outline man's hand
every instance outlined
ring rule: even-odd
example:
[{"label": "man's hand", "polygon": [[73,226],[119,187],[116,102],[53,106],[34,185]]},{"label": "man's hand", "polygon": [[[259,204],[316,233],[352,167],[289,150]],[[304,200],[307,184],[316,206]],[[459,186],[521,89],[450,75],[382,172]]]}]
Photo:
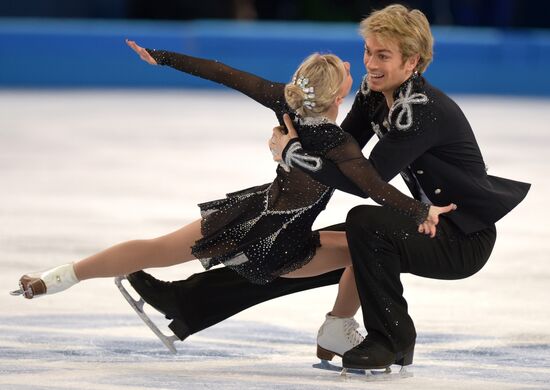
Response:
[{"label": "man's hand", "polygon": [[284,114],[283,118],[287,129],[288,129],[288,133],[284,135],[283,131],[284,127],[280,126],[274,127],[272,136],[269,140],[268,144],[270,149],[273,156],[273,160],[277,162],[282,162],[282,153],[289,141],[294,138],[299,138],[293,124],[288,114]]},{"label": "man's hand", "polygon": [[436,226],[439,221],[439,215],[443,213],[447,213],[456,210],[457,206],[451,203],[450,205],[441,207],[437,206],[430,206],[429,213],[427,218],[425,222],[418,226],[418,232],[428,235],[432,238],[434,238],[436,234]]},{"label": "man's hand", "polygon": [[157,65],[157,63],[155,59],[149,54],[146,49],[141,47],[134,42],[136,41],[133,41],[126,39],[126,44],[139,55],[142,60],[152,65]]}]

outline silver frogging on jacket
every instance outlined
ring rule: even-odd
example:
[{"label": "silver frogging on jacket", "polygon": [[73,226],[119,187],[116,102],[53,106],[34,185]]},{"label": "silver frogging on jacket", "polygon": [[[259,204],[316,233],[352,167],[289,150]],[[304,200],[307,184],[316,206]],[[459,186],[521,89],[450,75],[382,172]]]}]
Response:
[{"label": "silver frogging on jacket", "polygon": [[[397,129],[403,131],[407,130],[413,125],[413,115],[412,104],[426,104],[428,101],[427,95],[420,93],[411,94],[412,90],[412,81],[409,81],[404,94],[402,90],[399,94],[399,98],[395,100],[389,112],[388,117],[391,124],[392,120],[392,116],[397,108],[402,107],[398,114],[394,124]],[[406,122],[402,122],[404,118]]]}]

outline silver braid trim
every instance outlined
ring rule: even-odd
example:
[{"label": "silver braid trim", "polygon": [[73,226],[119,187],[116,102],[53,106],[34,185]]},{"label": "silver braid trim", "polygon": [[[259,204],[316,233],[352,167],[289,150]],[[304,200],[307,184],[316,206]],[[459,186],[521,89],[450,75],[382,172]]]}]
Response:
[{"label": "silver braid trim", "polygon": [[321,169],[322,165],[322,160],[318,157],[305,155],[297,152],[303,150],[300,142],[296,142],[291,145],[287,151],[284,161],[285,164],[291,167],[299,166],[307,170],[312,171],[317,171]]},{"label": "silver braid trim", "polygon": [[360,92],[365,96],[370,94],[370,88],[368,84],[368,74],[365,74],[362,80],[360,88]]},{"label": "silver braid trim", "polygon": [[426,104],[428,101],[427,95],[420,93],[416,93],[412,94],[412,82],[409,81],[404,95],[402,91],[399,96],[399,98],[395,100],[389,112],[388,117],[391,123],[393,113],[397,108],[402,107],[398,114],[394,124],[397,129],[401,131],[409,130],[413,123],[413,104]]}]

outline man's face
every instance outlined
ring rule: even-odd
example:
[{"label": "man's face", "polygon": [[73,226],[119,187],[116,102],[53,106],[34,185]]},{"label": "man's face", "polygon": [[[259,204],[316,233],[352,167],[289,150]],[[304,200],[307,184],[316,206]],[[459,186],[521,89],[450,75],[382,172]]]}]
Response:
[{"label": "man's face", "polygon": [[364,62],[368,75],[367,81],[370,89],[379,92],[392,94],[401,84],[411,76],[417,61],[411,58],[403,63],[403,58],[398,46],[394,41],[387,40],[383,43],[378,40],[376,34],[371,34],[365,41]]}]

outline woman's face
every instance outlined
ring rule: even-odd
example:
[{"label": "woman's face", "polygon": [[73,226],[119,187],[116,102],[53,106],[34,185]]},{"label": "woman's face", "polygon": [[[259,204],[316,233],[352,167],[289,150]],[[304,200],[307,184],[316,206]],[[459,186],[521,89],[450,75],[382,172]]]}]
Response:
[{"label": "woman's face", "polygon": [[353,80],[350,71],[350,63],[348,62],[343,62],[344,74],[344,80],[342,83],[338,92],[338,97],[345,98],[349,93],[351,89],[353,82]]},{"label": "woman's face", "polygon": [[403,62],[403,57],[396,42],[388,40],[383,43],[378,40],[376,34],[372,34],[365,39],[364,64],[368,74],[367,81],[370,89],[379,92],[392,94],[399,86],[411,76],[417,62],[416,58],[410,58]]}]

